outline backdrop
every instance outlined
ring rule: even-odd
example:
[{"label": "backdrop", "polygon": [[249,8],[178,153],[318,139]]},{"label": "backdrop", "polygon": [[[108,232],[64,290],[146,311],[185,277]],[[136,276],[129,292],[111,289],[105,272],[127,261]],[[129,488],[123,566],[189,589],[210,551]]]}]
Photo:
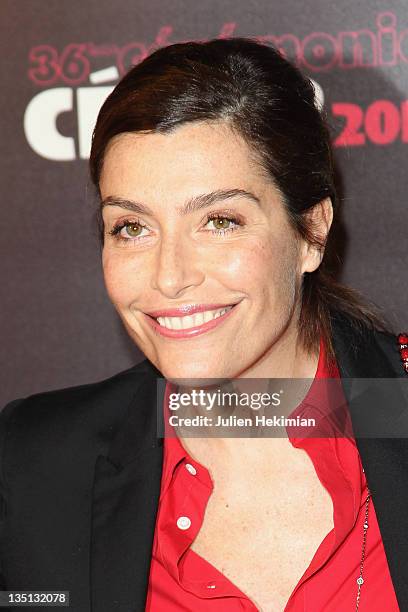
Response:
[{"label": "backdrop", "polygon": [[2,325],[1,334],[3,362],[0,404],[32,393],[100,380],[140,361],[143,357],[128,337],[105,292],[95,225],[96,199],[89,183],[87,164],[91,132],[100,105],[119,78],[131,66],[159,46],[190,39],[206,39],[235,35],[256,37],[277,46],[316,82],[333,127],[333,137],[344,202],[343,227],[344,238],[342,280],[352,285],[384,309],[398,331],[408,327],[407,304],[408,207],[406,158],[408,149],[408,17],[406,0],[382,2],[370,0],[321,0],[273,2],[269,0],[148,0],[2,0],[0,6],[2,75],[1,118],[2,131],[0,172],[2,199],[1,249]]}]

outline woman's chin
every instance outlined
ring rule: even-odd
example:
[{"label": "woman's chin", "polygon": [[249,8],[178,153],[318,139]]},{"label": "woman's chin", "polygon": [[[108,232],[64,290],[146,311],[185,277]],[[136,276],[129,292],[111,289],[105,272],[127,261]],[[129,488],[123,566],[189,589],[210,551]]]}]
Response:
[{"label": "woman's chin", "polygon": [[179,368],[175,369],[170,367],[167,369],[165,368],[161,370],[166,380],[180,387],[191,388],[200,388],[220,385],[223,380],[229,380],[226,374],[214,369],[205,368],[199,369]]}]

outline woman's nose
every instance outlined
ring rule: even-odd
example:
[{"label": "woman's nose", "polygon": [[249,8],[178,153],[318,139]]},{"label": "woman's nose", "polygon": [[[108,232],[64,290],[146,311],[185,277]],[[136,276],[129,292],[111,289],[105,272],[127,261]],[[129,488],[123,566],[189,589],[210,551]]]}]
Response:
[{"label": "woman's nose", "polygon": [[170,237],[167,237],[162,240],[156,254],[154,265],[152,272],[152,288],[158,290],[164,295],[170,298],[175,297],[180,293],[189,288],[200,285],[203,281],[205,276],[202,267],[199,263],[198,258],[193,245],[178,235]]}]

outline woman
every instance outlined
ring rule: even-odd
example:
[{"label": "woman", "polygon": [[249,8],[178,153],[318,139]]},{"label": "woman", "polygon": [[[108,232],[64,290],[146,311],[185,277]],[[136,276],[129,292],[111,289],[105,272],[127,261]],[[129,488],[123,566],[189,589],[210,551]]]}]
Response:
[{"label": "woman", "polygon": [[[399,380],[404,375],[398,343],[377,314],[350,289],[337,283],[330,274],[336,257],[330,230],[337,211],[329,137],[309,80],[271,48],[246,38],[171,45],[155,52],[127,74],[104,103],[95,126],[90,163],[92,178],[102,201],[99,215],[103,268],[107,291],[129,334],[146,356],[143,362],[104,381],[35,395],[9,403],[1,413],[2,490],[1,575],[5,590],[68,590],[74,611],[211,610],[408,610],[408,587],[404,572],[408,562],[406,507],[408,500],[406,401]],[[157,437],[157,430],[167,418],[173,383],[192,389],[198,380],[227,379],[341,379],[355,431],[368,421],[380,423],[376,436],[295,438]],[[349,379],[393,379],[385,417],[379,389],[352,396]],[[161,376],[167,381],[164,396],[156,382]]]}]

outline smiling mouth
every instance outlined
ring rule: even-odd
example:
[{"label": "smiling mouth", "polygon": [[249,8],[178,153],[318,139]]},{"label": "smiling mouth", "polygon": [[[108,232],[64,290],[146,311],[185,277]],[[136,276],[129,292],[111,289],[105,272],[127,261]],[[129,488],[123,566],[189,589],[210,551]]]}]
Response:
[{"label": "smiling mouth", "polygon": [[149,316],[157,322],[160,326],[170,330],[185,330],[198,327],[223,315],[232,309],[236,304],[214,310],[210,310],[179,317],[157,317],[157,318]]}]

